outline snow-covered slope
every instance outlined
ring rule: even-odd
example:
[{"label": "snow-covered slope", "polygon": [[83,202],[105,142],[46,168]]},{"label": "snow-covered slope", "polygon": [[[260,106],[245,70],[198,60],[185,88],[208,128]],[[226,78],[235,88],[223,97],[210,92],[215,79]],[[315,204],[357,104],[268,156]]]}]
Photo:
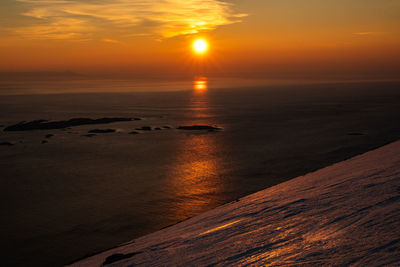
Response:
[{"label": "snow-covered slope", "polygon": [[219,266],[270,265],[278,266],[307,265],[352,265],[357,266],[400,265],[400,140],[384,147],[267,189],[215,209],[173,226],[140,238],[116,248],[73,264],[77,266],[99,266],[103,264],[113,266],[200,266],[215,265]]}]

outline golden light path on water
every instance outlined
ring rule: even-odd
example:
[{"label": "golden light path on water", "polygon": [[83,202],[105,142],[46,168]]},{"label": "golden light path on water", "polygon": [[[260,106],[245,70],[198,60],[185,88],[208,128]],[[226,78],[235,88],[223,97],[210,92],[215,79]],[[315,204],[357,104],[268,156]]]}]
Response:
[{"label": "golden light path on water", "polygon": [[201,77],[193,81],[193,87],[194,91],[198,93],[200,91],[206,91],[208,88],[208,82],[206,78],[205,77]]},{"label": "golden light path on water", "polygon": [[[178,200],[171,208],[171,213],[181,220],[190,217],[194,216],[215,206],[216,196],[220,186],[219,171],[219,160],[216,155],[221,145],[217,142],[216,133],[202,132],[188,132],[183,134],[180,142],[176,150],[177,157],[174,161],[174,166],[171,167],[171,172],[169,180],[170,189]],[[214,124],[209,120],[212,115],[209,108],[208,95],[208,83],[206,78],[202,77],[193,81],[193,88],[188,111],[192,120],[188,125],[209,125]]]}]

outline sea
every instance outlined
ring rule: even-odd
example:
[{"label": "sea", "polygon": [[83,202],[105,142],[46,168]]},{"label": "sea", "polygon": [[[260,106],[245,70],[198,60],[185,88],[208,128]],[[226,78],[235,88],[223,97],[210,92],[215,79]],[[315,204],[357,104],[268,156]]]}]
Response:
[{"label": "sea", "polygon": [[[150,82],[126,80],[90,80],[35,82],[0,82],[0,206],[1,266],[61,266],[100,252],[177,223],[250,194],[341,161],[397,140],[400,136],[400,81],[320,81],[316,82],[243,81],[228,79],[219,80],[197,77],[187,81]],[[138,120],[97,125],[84,125],[53,130],[3,131],[6,127],[20,122],[37,120],[62,121],[74,118],[116,118],[141,118]],[[220,130],[181,130],[179,126],[213,126]],[[88,134],[92,129],[111,129],[115,132]]]}]

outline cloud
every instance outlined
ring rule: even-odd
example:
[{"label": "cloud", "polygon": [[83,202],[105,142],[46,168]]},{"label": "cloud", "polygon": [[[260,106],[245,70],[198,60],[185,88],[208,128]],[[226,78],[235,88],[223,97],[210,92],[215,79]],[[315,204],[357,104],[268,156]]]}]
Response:
[{"label": "cloud", "polygon": [[355,34],[353,35],[365,36],[380,35],[385,33],[379,32],[357,32],[352,34]]},{"label": "cloud", "polygon": [[120,44],[121,42],[117,40],[109,39],[103,39],[103,42],[108,43],[116,44]]},{"label": "cloud", "polygon": [[25,4],[27,11],[22,14],[35,19],[35,24],[15,29],[17,33],[30,38],[51,39],[74,39],[99,37],[103,39],[109,39],[107,35],[111,32],[121,38],[132,36],[150,35],[156,37],[168,38],[181,35],[194,34],[199,32],[213,30],[219,26],[240,22],[246,15],[235,12],[233,4],[219,0],[100,0],[96,1],[90,0],[16,0]]}]

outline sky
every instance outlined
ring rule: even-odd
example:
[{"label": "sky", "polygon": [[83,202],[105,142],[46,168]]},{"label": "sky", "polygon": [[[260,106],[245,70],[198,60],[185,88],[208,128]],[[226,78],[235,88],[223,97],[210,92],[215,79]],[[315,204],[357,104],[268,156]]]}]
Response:
[{"label": "sky", "polygon": [[[400,1],[394,0],[210,0],[0,0],[0,71],[69,71],[92,74],[131,74],[149,77],[185,74],[198,71],[199,65],[207,75],[279,78],[294,77],[400,78]],[[208,40],[210,49],[206,54],[200,57],[191,51],[191,44],[198,36]]]}]

